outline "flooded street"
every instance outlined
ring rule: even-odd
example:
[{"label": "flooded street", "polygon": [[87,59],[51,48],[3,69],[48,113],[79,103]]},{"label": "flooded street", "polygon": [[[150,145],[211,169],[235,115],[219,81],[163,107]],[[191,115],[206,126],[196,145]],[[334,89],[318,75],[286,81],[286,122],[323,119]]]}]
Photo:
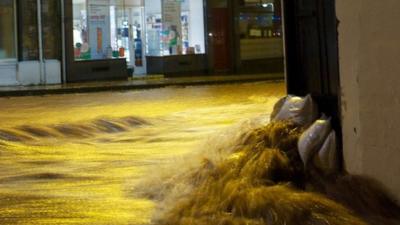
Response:
[{"label": "flooded street", "polygon": [[193,151],[215,133],[220,132],[241,121],[262,115],[267,118],[275,102],[286,93],[284,83],[257,83],[188,87],[177,87],[140,91],[47,96],[43,97],[0,98],[0,224],[144,224],[149,224],[154,203],[146,199],[138,199],[132,190],[135,180],[147,175],[150,166],[173,163],[175,159]]}]

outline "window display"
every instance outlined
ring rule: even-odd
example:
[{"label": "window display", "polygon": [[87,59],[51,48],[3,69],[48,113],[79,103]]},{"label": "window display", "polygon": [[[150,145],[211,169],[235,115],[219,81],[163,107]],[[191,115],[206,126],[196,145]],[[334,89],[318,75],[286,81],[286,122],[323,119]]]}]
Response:
[{"label": "window display", "polygon": [[147,15],[146,22],[147,29],[146,30],[147,43],[146,48],[146,54],[150,56],[161,56],[162,54],[162,50],[163,46],[161,40],[162,29],[162,25],[161,14],[153,14],[151,15]]},{"label": "window display", "polygon": [[0,60],[16,58],[15,45],[15,8],[15,4],[14,0],[2,0],[0,3]]},{"label": "window display", "polygon": [[173,0],[166,0],[162,1],[158,0],[145,0],[146,18],[146,38],[147,42],[146,49],[146,54],[150,56],[163,56],[189,54],[200,54],[205,53],[204,24],[203,0],[183,0],[179,1]]},{"label": "window display", "polygon": [[162,50],[163,50],[162,34],[163,30],[162,11],[162,0],[145,0],[145,11],[146,35],[146,56],[162,56],[163,54]]},{"label": "window display", "polygon": [[88,40],[88,36],[87,31],[88,33],[87,16],[87,3],[84,1],[80,1],[74,0],[73,3],[73,31],[74,49],[74,53],[75,59],[90,59],[90,56]]},{"label": "window display", "polygon": [[173,55],[182,54],[182,30],[181,15],[182,7],[186,1],[182,2],[173,0],[163,0],[162,9],[163,30],[162,33],[163,51],[163,55]]},{"label": "window display", "polygon": [[136,67],[144,66],[145,62],[145,56],[162,56],[192,54],[205,54],[204,20],[204,14],[203,0],[146,0],[142,1],[112,0],[73,0],[73,24],[74,54],[76,60],[85,60],[108,59],[122,57],[126,58],[129,64]]},{"label": "window display", "polygon": [[[197,54],[205,54],[205,42],[204,9],[203,0],[186,0],[182,3],[186,3],[185,4],[182,10],[182,22],[183,40],[184,48],[188,49],[183,53],[190,54],[194,53]],[[187,40],[185,37],[185,32],[187,32]]]},{"label": "window display", "polygon": [[124,16],[123,0],[116,0],[112,1],[106,0],[73,0],[73,22],[74,54],[76,60],[91,60],[108,59],[124,57],[124,50],[122,46],[122,42],[118,38],[118,29],[124,26],[122,17]]}]

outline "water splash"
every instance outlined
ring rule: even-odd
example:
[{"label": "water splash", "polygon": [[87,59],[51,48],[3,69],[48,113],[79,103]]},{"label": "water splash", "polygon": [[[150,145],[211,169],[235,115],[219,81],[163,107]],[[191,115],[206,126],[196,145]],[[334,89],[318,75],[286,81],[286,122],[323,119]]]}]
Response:
[{"label": "water splash", "polygon": [[[202,153],[185,159],[177,166],[157,170],[157,175],[144,180],[137,185],[137,189],[143,196],[156,200],[158,206],[154,214],[153,220],[154,224],[167,225],[204,225],[208,224],[245,225],[296,225],[300,224],[321,225],[333,225],[352,224],[356,225],[375,224],[390,224],[379,212],[371,210],[369,212],[380,218],[378,223],[366,223],[370,221],[354,207],[327,192],[324,193],[316,187],[311,187],[314,183],[309,180],[307,172],[303,168],[297,149],[297,140],[303,129],[289,122],[274,122],[265,126],[256,128],[243,125],[224,139],[218,139],[221,145],[214,146],[208,145]],[[384,203],[375,201],[376,208],[392,206],[399,212],[399,207],[394,204],[385,204],[391,200],[383,198]],[[385,193],[376,187],[377,194],[367,196],[374,199]],[[323,177],[313,177],[316,179],[329,184]],[[389,214],[395,222],[399,222],[393,214]],[[368,195],[359,195],[359,200]],[[369,182],[364,182],[365,185],[370,186]],[[345,187],[345,185],[337,185],[337,187]]]}]

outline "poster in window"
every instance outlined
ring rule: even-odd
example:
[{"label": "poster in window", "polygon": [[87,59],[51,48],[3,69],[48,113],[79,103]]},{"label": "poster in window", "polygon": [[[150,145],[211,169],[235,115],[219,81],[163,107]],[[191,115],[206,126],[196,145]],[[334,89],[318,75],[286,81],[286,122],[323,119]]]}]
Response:
[{"label": "poster in window", "polygon": [[181,2],[176,0],[164,0],[162,6],[163,30],[163,34],[164,50],[169,51],[169,54],[179,54],[182,47],[182,39],[181,10]]},{"label": "poster in window", "polygon": [[89,41],[92,59],[103,59],[107,57],[107,51],[109,51],[111,41],[110,32],[110,12],[109,5],[107,1],[91,0],[89,3],[88,17],[89,27]]}]

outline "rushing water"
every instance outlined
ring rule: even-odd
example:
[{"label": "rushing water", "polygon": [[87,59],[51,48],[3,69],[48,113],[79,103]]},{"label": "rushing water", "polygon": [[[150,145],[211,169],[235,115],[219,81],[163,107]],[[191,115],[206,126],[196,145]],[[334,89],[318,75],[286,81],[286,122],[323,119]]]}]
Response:
[{"label": "rushing water", "polygon": [[173,163],[175,159],[194,151],[198,145],[214,135],[243,120],[260,116],[267,118],[275,101],[286,93],[283,83],[273,83],[261,82],[246,84],[192,87],[183,88],[175,87],[153,90],[141,91],[35,97],[0,98],[0,224],[149,224],[152,212],[155,206],[150,200],[137,198],[132,189],[135,181],[148,175],[150,166]]}]

